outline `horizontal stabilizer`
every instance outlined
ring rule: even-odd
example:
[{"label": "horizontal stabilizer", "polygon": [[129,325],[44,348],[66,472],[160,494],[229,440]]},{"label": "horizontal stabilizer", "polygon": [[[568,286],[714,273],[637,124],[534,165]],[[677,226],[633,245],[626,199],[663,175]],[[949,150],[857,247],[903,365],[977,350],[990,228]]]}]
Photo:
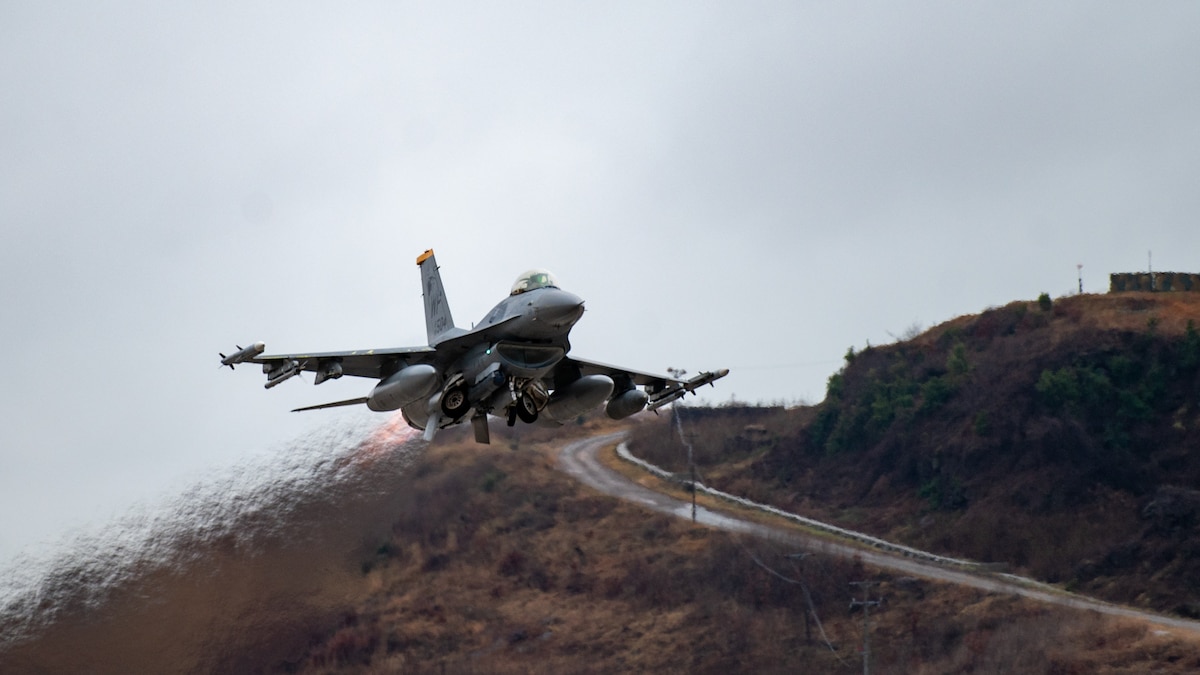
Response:
[{"label": "horizontal stabilizer", "polygon": [[291,412],[298,412],[315,410],[364,404],[368,401],[368,397],[362,397],[353,399],[316,405],[312,406],[304,407],[292,410]]}]

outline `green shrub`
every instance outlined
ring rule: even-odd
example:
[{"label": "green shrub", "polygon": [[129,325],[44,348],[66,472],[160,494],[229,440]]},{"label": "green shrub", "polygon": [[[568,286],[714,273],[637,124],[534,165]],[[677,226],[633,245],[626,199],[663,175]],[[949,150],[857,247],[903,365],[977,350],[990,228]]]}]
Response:
[{"label": "green shrub", "polygon": [[836,402],[840,401],[844,385],[844,377],[842,371],[838,371],[829,377],[827,381],[827,385],[826,402]]},{"label": "green shrub", "polygon": [[991,424],[986,411],[979,411],[974,418],[973,427],[975,434],[981,437],[988,437],[991,433]]},{"label": "green shrub", "polygon": [[965,508],[967,501],[964,489],[959,481],[953,478],[947,479],[943,475],[938,474],[921,486],[918,493],[921,498],[925,499],[931,508],[937,510],[956,510]]},{"label": "green shrub", "polygon": [[1042,402],[1052,411],[1058,411],[1068,404],[1077,401],[1080,395],[1077,375],[1074,367],[1065,367],[1055,370],[1045,369],[1041,374],[1035,388]]},{"label": "green shrub", "polygon": [[1187,325],[1184,338],[1180,348],[1180,353],[1179,362],[1182,367],[1189,369],[1197,367],[1200,363],[1200,333],[1197,332],[1194,321],[1189,319]]},{"label": "green shrub", "polygon": [[951,350],[946,362],[946,367],[952,376],[960,377],[967,374],[970,369],[970,365],[966,355],[966,349],[965,344],[960,341],[955,343]]},{"label": "green shrub", "polygon": [[957,387],[950,382],[948,378],[941,376],[934,376],[921,385],[921,395],[922,401],[921,412],[931,412],[939,408],[952,398],[957,391]]}]

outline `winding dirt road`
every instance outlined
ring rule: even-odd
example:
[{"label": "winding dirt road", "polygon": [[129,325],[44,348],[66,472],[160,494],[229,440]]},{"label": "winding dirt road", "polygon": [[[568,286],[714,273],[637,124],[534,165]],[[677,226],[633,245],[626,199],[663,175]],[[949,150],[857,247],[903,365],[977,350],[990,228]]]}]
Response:
[{"label": "winding dirt road", "polygon": [[[1200,622],[1163,616],[1067,593],[1032,580],[1012,575],[970,573],[929,562],[818,537],[790,528],[779,527],[743,520],[734,515],[697,506],[697,520],[711,527],[773,540],[804,550],[842,557],[857,558],[867,564],[890,571],[998,593],[1010,593],[1050,604],[1146,621],[1159,626],[1200,636]],[[691,518],[691,504],[632,482],[624,476],[606,467],[598,460],[597,453],[620,442],[626,435],[622,432],[575,441],[564,447],[559,454],[560,469],[600,492],[637,504],[654,511],[687,519]]]}]

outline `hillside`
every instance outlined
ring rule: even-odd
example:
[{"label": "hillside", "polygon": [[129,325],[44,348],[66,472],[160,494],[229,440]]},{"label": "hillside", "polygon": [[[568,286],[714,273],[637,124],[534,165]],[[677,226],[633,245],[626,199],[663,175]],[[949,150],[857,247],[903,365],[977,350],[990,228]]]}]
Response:
[{"label": "hillside", "polygon": [[853,561],[814,554],[800,560],[771,542],[735,537],[596,494],[565,477],[551,466],[564,438],[509,438],[487,450],[469,444],[432,447],[396,487],[405,498],[391,533],[361,565],[370,595],[345,612],[336,628],[315,636],[308,652],[277,665],[278,671],[308,673],[416,673],[803,672],[860,673],[861,613],[846,610],[858,590],[850,582],[873,580],[872,595],[886,600],[872,612],[873,672],[939,673],[1064,672],[1185,672],[1200,665],[1197,646],[1137,623],[1047,607],[1034,602],[881,573]]},{"label": "hillside", "polygon": [[[554,432],[533,428],[518,436],[502,430],[491,447],[476,446],[459,430],[412,455],[412,441],[382,442],[390,434],[374,435],[366,445],[318,459],[336,477],[320,495],[294,496],[295,485],[271,482],[272,497],[237,522],[244,539],[185,537],[182,560],[126,570],[133,576],[82,604],[53,592],[39,595],[38,610],[49,622],[18,642],[0,642],[0,672],[156,672],[356,673],[861,672],[862,614],[848,609],[862,591],[850,582],[872,581],[871,595],[883,603],[871,610],[872,672],[934,673],[1085,672],[1091,673],[1194,672],[1200,661],[1195,638],[1149,627],[1143,623],[1048,606],[1004,593],[990,593],[880,572],[856,561],[815,553],[798,560],[793,548],[764,540],[734,536],[600,495],[555,468],[558,452],[570,439],[612,431],[614,423],[593,421]],[[86,572],[58,580],[81,591],[93,586]],[[642,423],[649,429],[669,428],[666,416]]]},{"label": "hillside", "polygon": [[[1021,572],[1103,598],[1195,617],[1200,611],[1200,385],[1200,294],[1130,294],[1067,297],[1050,303],[1021,302],[952,320],[902,343],[847,351],[845,367],[830,378],[825,402],[809,409],[686,410],[684,422],[706,481],[727,490],[918,547],[988,562],[1004,562]],[[634,450],[652,460],[682,471],[686,451],[665,425],[644,430]]]}]

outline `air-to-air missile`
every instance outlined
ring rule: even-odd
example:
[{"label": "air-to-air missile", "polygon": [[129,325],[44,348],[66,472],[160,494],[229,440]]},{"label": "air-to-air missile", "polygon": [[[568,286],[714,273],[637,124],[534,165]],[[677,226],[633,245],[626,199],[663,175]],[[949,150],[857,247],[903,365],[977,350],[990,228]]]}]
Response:
[{"label": "air-to-air missile", "polygon": [[265,344],[261,341],[244,348],[239,345],[237,347],[238,351],[227,356],[223,353],[219,353],[222,366],[229,366],[232,370],[235,364],[241,363],[254,358],[261,354],[265,349]]},{"label": "air-to-air missile", "polygon": [[646,410],[653,411],[666,405],[671,402],[681,398],[688,393],[694,393],[695,389],[707,384],[710,385],[716,380],[728,375],[728,369],[721,369],[714,372],[704,372],[688,380],[681,387],[666,392],[660,395],[652,394]]}]

